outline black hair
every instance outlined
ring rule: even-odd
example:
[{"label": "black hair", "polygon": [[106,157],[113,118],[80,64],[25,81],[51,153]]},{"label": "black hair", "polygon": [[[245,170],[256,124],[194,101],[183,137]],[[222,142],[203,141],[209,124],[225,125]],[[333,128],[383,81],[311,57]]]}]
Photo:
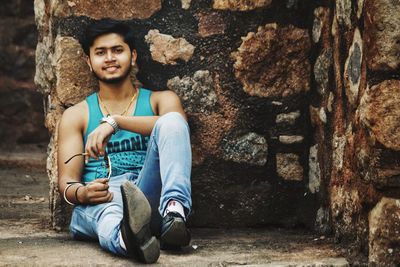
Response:
[{"label": "black hair", "polygon": [[86,29],[79,39],[79,41],[86,55],[90,56],[90,48],[93,44],[96,38],[102,35],[112,33],[120,34],[123,38],[125,43],[127,43],[131,50],[135,49],[135,44],[134,35],[133,31],[130,26],[123,22],[114,20],[107,18],[92,22]]}]

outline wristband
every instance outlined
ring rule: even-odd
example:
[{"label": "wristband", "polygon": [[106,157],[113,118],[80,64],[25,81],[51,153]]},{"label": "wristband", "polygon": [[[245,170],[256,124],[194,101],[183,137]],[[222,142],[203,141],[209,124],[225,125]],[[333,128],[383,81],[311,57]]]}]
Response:
[{"label": "wristband", "polygon": [[69,188],[70,187],[74,184],[68,184],[65,188],[63,193],[63,197],[66,203],[68,203],[70,205],[74,206],[75,204],[69,201],[66,196],[66,193]]},{"label": "wristband", "polygon": [[113,135],[114,134],[115,134],[119,131],[119,127],[116,121],[110,116],[105,117],[101,118],[100,123],[100,124],[105,123],[107,123],[112,126],[112,127],[114,131]]},{"label": "wristband", "polygon": [[75,197],[77,204],[83,204],[79,201],[78,196],[78,190],[82,187],[83,187],[85,186],[81,184],[81,185],[78,186],[75,192]]}]

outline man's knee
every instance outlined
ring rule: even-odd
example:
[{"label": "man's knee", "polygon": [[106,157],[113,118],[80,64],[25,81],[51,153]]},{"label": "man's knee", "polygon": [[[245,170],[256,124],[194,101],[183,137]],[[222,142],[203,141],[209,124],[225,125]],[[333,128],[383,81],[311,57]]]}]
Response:
[{"label": "man's knee", "polygon": [[186,122],[186,121],[181,113],[173,111],[174,112],[169,112],[160,116],[159,120],[157,120],[163,122],[168,121],[174,121],[176,120],[182,122]]},{"label": "man's knee", "polygon": [[156,127],[157,127],[164,130],[176,131],[183,130],[188,130],[188,125],[186,121],[182,115],[178,112],[168,112],[160,117],[157,121],[156,123]]}]

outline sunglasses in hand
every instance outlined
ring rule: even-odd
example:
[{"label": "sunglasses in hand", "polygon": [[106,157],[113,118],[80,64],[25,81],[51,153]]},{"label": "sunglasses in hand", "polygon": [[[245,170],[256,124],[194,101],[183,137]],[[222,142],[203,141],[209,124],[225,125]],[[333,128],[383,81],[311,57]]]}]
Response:
[{"label": "sunglasses in hand", "polygon": [[[106,152],[105,153],[103,157],[103,164],[106,169],[107,167],[108,173],[108,174],[107,178],[110,179],[112,172],[112,166],[110,158]],[[68,164],[72,159],[78,156],[86,156],[89,154],[87,153],[79,153],[72,156],[67,160],[63,163],[66,164]]]}]

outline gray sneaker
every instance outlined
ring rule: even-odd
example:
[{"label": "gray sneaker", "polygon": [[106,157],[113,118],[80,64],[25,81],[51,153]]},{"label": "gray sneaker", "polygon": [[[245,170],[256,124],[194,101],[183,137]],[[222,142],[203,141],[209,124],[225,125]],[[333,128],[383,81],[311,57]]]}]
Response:
[{"label": "gray sneaker", "polygon": [[160,245],[158,240],[152,235],[150,230],[151,210],[150,204],[140,189],[132,183],[126,180],[120,187],[122,195],[123,205],[123,219],[121,222],[121,234],[126,246],[128,255],[133,258],[137,258],[144,263],[153,263],[158,260],[160,253]]}]

